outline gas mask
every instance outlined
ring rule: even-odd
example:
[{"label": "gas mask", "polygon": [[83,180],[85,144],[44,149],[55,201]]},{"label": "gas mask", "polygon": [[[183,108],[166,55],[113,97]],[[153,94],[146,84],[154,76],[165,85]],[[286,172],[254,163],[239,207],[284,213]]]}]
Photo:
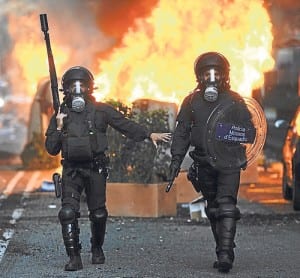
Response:
[{"label": "gas mask", "polygon": [[72,110],[79,113],[83,111],[85,107],[85,100],[84,95],[87,91],[87,87],[83,82],[79,80],[74,80],[76,81],[72,81],[69,86],[69,90],[68,90],[71,97],[71,106]]},{"label": "gas mask", "polygon": [[205,86],[204,95],[204,99],[209,102],[214,102],[217,100],[218,96],[218,87],[221,75],[220,77],[220,75],[219,71],[214,68],[212,68],[205,71],[204,70],[203,77],[203,82]]}]

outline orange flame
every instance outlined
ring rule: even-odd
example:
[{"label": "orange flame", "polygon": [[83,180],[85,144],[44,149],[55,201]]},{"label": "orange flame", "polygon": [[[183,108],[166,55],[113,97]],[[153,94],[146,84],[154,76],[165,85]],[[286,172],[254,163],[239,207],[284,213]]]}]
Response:
[{"label": "orange flame", "polygon": [[[18,38],[15,42],[12,49],[11,54],[16,64],[18,64],[20,68],[14,70],[16,71],[15,76],[18,76],[18,79],[23,81],[12,83],[15,92],[20,92],[29,96],[33,96],[36,92],[37,82],[48,73],[48,63],[45,43],[43,43],[42,32],[32,32],[33,26],[39,26],[39,18],[34,12],[34,14],[22,16],[10,14],[9,17],[9,32],[13,37]],[[62,65],[68,60],[69,56],[67,50],[59,47],[51,42],[52,49],[55,54],[55,61],[56,69],[59,71]],[[19,26],[23,27],[21,32]],[[39,59],[39,57],[44,57],[44,59]]]},{"label": "orange flame", "polygon": [[[272,42],[271,23],[267,12],[263,5],[261,0],[246,1],[242,0],[214,0],[207,5],[206,1],[160,0],[149,16],[135,20],[135,24],[123,37],[121,45],[117,48],[113,48],[108,58],[99,61],[98,71],[95,75],[96,84],[99,88],[95,93],[96,98],[100,100],[112,98],[117,99],[128,104],[139,98],[148,98],[179,103],[195,87],[195,78],[193,70],[193,64],[198,55],[206,51],[219,51],[227,57],[231,64],[231,81],[232,89],[237,91],[243,95],[250,95],[253,88],[257,87],[263,83],[263,73],[273,67],[274,62],[271,56]],[[13,38],[18,38],[13,46],[12,57],[19,66],[11,75],[22,78],[22,82],[12,82],[13,91],[31,96],[35,94],[37,82],[48,73],[48,64],[45,46],[41,33],[37,29],[40,24],[38,15],[34,12],[23,16],[9,14],[9,32]],[[56,69],[58,73],[62,72],[62,67],[69,64],[74,65],[74,56],[72,52],[72,46],[61,48],[56,33],[51,42],[55,60]],[[89,55],[88,42],[84,54]]]},{"label": "orange flame", "polygon": [[212,1],[208,3],[204,1],[160,0],[149,17],[136,20],[134,29],[129,29],[128,33],[123,37],[122,46],[114,49],[108,59],[99,61],[99,73],[95,79],[99,89],[95,94],[98,100],[113,98],[129,103],[139,98],[149,98],[179,103],[195,86],[195,78],[193,70],[194,60],[202,53],[208,51],[219,51],[227,57],[231,65],[231,88],[246,96],[251,95],[252,89],[262,84],[263,80],[263,72],[272,68],[274,64],[271,54],[272,46],[272,38],[270,18],[261,0],[248,1],[240,0],[231,1],[221,0]]}]

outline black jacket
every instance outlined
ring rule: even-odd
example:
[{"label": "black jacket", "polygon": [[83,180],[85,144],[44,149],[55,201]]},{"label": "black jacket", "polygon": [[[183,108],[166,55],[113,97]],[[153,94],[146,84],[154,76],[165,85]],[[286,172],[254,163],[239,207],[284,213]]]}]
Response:
[{"label": "black jacket", "polygon": [[[190,146],[195,147],[200,154],[207,155],[205,137],[205,131],[207,127],[207,122],[210,115],[217,106],[222,103],[233,100],[238,101],[242,104],[244,103],[243,98],[238,93],[231,91],[219,93],[218,99],[214,102],[205,101],[202,94],[199,90],[195,90],[184,99],[177,117],[177,125],[174,133],[171,148],[172,162],[180,166]],[[245,105],[240,106],[241,111],[240,112],[234,111],[232,118],[234,119],[239,118],[243,125],[248,124],[252,126],[251,115]]]},{"label": "black jacket", "polygon": [[[95,109],[94,123],[96,131],[97,141],[97,149],[94,155],[102,154],[106,151],[108,147],[108,143],[106,133],[108,125],[109,125],[129,138],[135,141],[142,141],[145,139],[150,137],[150,132],[144,127],[139,124],[132,121],[127,118],[121,113],[115,109],[111,106],[107,104],[99,102],[94,103],[92,102],[88,102],[84,110],[90,110]],[[57,155],[61,151],[62,147],[62,138],[64,130],[60,131],[57,130],[56,116],[54,114],[50,120],[50,123],[46,132],[46,137],[45,146],[48,153],[52,155]],[[74,118],[81,117],[84,112],[79,113],[70,111],[67,113],[73,113]]]}]

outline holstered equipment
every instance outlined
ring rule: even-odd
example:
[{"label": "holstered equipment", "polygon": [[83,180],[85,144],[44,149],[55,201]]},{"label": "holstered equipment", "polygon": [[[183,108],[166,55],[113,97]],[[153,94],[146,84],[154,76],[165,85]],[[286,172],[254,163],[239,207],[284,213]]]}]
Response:
[{"label": "holstered equipment", "polygon": [[55,196],[58,198],[60,198],[62,193],[62,181],[61,177],[59,173],[54,173],[52,177],[53,183],[54,183],[55,191]]},{"label": "holstered equipment", "polygon": [[192,158],[194,162],[193,162],[188,171],[187,178],[192,184],[194,188],[197,192],[201,191],[205,198],[208,200],[209,196],[207,196],[206,192],[203,192],[203,187],[202,187],[204,183],[199,179],[202,178],[203,180],[203,173],[201,173],[205,170],[207,172],[210,167],[210,166],[207,161],[207,157],[205,155],[194,150],[189,152],[190,157]]}]

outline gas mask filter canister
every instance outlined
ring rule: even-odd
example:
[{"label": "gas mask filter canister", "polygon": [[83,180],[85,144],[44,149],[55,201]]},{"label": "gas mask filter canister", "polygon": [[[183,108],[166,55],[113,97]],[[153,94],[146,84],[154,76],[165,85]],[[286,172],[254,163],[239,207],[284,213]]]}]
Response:
[{"label": "gas mask filter canister", "polygon": [[209,102],[214,102],[217,100],[218,96],[218,92],[216,84],[215,71],[214,69],[210,69],[209,72],[209,78],[206,82],[207,86],[204,92],[204,99]]}]

